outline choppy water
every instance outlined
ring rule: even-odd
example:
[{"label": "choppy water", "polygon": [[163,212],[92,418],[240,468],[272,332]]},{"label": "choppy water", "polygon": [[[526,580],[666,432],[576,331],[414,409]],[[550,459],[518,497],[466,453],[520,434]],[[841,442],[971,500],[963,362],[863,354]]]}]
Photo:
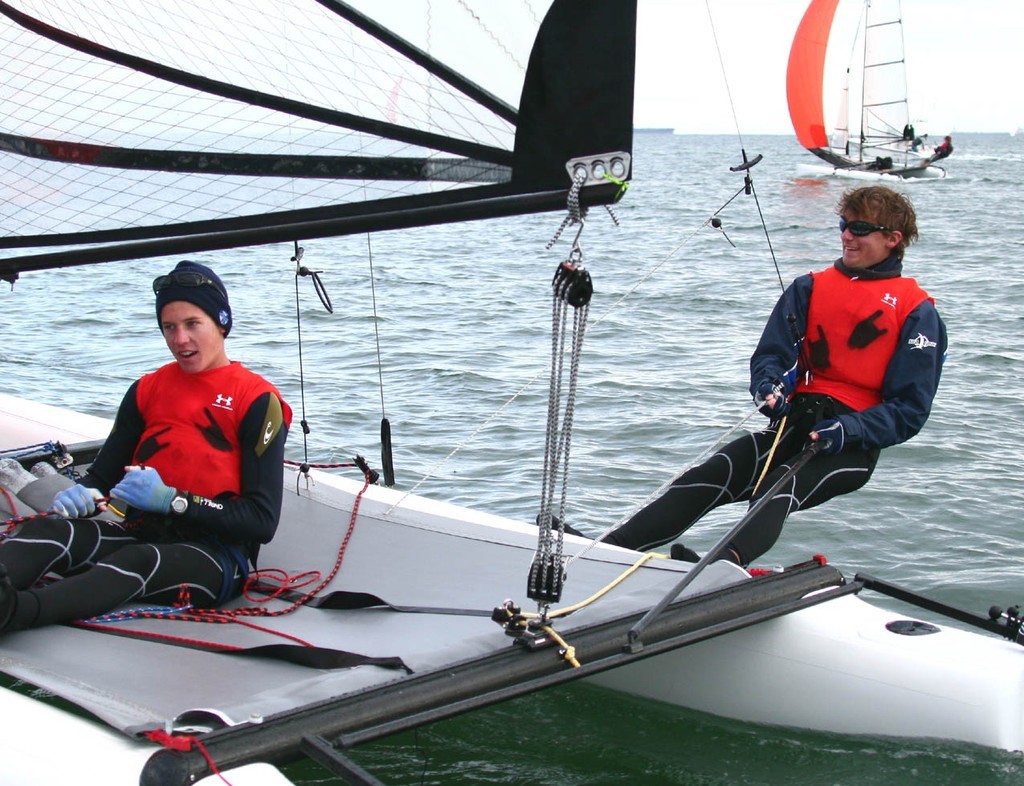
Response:
[{"label": "choppy water", "polygon": [[[293,248],[275,246],[206,255],[228,284],[236,316],[228,353],[272,378],[311,426],[306,444],[294,429],[290,457],[326,462],[360,453],[378,465],[381,401],[393,427],[398,487],[409,488],[424,477],[421,493],[521,518],[533,518],[539,498],[550,347],[549,280],[568,243],[544,250],[562,217],[546,215],[306,243],[305,264],[321,273],[336,310],[325,313],[306,278],[299,281],[303,376],[298,363]],[[973,611],[1023,601],[1024,419],[1020,403],[1024,367],[1021,262],[1024,258],[1024,136],[958,134],[946,180],[905,184],[918,210],[921,241],[908,251],[906,270],[934,295],[950,330],[950,356],[930,422],[915,440],[885,451],[867,488],[792,518],[766,561],[788,564],[822,552],[849,575],[861,569]],[[641,134],[636,140],[633,186],[616,210],[618,229],[602,208],[592,210],[582,237],[585,262],[595,281],[573,442],[569,520],[592,533],[627,515],[676,471],[695,459],[747,415],[747,360],[767,314],[781,291],[754,198],[741,194],[721,212],[724,233],[700,226],[742,187],[742,176],[727,169],[741,160],[736,138]],[[388,784],[545,784],[1020,783],[1024,766],[1018,755],[959,745],[838,737],[736,723],[575,686],[516,701],[360,748],[351,755]],[[0,358],[2,390],[109,417],[131,379],[167,359],[156,327],[149,280],[176,260],[163,259],[26,275],[0,298],[5,323]],[[848,182],[798,180],[795,164],[811,160],[793,139],[781,137],[746,137],[747,152],[766,156],[752,174],[783,281],[827,264],[840,253],[833,205]],[[685,542],[699,549],[714,542],[742,513],[735,509],[714,513],[692,529]],[[288,770],[304,783],[340,784],[310,764]]]}]

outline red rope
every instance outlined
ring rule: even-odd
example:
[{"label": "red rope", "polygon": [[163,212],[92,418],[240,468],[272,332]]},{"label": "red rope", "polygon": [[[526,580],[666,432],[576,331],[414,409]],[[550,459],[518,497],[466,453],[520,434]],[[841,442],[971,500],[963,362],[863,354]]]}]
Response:
[{"label": "red rope", "polygon": [[[13,517],[0,522],[0,526],[4,527],[3,531],[0,535],[9,535],[17,525],[38,518],[45,518],[58,515],[55,510],[51,508],[50,510],[34,513],[30,515],[18,516]],[[103,504],[110,502],[110,497],[100,497],[95,499],[95,503],[100,510]],[[0,488],[6,497],[7,496],[13,511],[14,506],[6,489]]]},{"label": "red rope", "polygon": [[[167,619],[209,623],[238,624],[309,647],[314,645],[297,637],[256,624],[245,619],[249,617],[278,617],[293,613],[311,600],[325,588],[339,572],[355,526],[362,497],[370,484],[370,477],[366,472],[362,489],[356,494],[347,530],[340,545],[335,563],[328,575],[312,590],[302,595],[287,607],[273,611],[262,605],[229,609],[194,609],[190,612],[176,612],[169,618],[166,613],[136,610],[123,613],[123,618],[150,619]],[[270,575],[282,577],[280,585],[268,595],[269,600],[278,597],[290,586],[306,587],[317,581],[321,575],[319,571],[311,570],[291,576],[281,569],[270,569],[250,575],[242,594],[251,601],[251,593],[257,591],[257,582],[266,579]],[[243,648],[215,645],[195,639],[134,631],[130,635],[147,638],[212,647],[227,651],[235,651]],[[183,608],[192,606],[187,586],[183,584],[177,605]],[[106,629],[105,625],[80,621],[78,625],[92,629]]]},{"label": "red rope", "polygon": [[[82,621],[68,623],[77,627],[143,639],[147,639],[225,652],[243,652],[246,648],[234,645],[210,642],[206,640],[145,631],[132,630],[114,631],[109,623]],[[292,641],[302,646],[313,648],[313,644],[290,634],[268,628],[246,620],[227,617],[218,618],[212,614],[196,615],[180,614],[170,617],[166,615],[140,611],[126,613],[123,618],[144,619],[168,619],[174,621],[187,621],[208,623],[237,624],[263,633]]]},{"label": "red rope", "polygon": [[[14,498],[10,492],[6,488],[0,487],[0,492],[2,492],[7,501],[9,507],[10,507],[12,515],[17,516],[17,506]],[[14,519],[10,519],[7,521],[11,521]],[[8,529],[9,532],[10,527]]]},{"label": "red rope", "polygon": [[[291,576],[282,569],[273,568],[255,572],[251,574],[243,589],[243,594],[248,600],[256,602],[262,599],[254,597],[257,593],[263,596],[262,600],[276,599],[289,589],[300,589],[314,583],[320,579],[322,572],[315,570],[310,570]],[[276,587],[271,587],[261,583],[268,580],[279,582]]]},{"label": "red rope", "polygon": [[49,512],[35,513],[30,515],[18,516],[13,517],[0,522],[0,526],[2,526],[3,530],[0,536],[5,536],[10,535],[13,530],[20,524],[38,518],[46,518],[53,514]]},{"label": "red rope", "polygon": [[182,752],[189,751],[194,747],[198,749],[206,761],[212,773],[216,775],[226,784],[230,786],[230,782],[224,777],[201,741],[197,737],[190,735],[172,735],[162,730],[152,730],[143,733],[145,737],[169,749]]},{"label": "red rope", "polygon": [[[362,497],[370,484],[369,477],[365,477],[362,489],[356,494],[348,527],[339,548],[337,558],[331,570],[315,589],[303,595],[286,608],[272,611],[263,606],[248,607],[226,610],[198,610],[194,612],[201,617],[209,615],[229,617],[233,618],[241,616],[257,616],[276,617],[292,613],[310,601],[330,583],[340,570],[350,540],[353,533]],[[308,571],[289,580],[296,581],[301,577],[309,575],[314,572]],[[316,579],[309,579],[306,584],[311,583]]]}]

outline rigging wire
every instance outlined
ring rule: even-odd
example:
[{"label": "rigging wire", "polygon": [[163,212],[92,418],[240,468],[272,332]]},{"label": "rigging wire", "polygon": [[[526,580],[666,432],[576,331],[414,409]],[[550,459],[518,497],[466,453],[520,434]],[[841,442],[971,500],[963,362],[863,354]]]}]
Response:
[{"label": "rigging wire", "polygon": [[[448,453],[426,469],[416,482],[388,509],[387,514],[400,506],[407,496],[415,493],[425,483],[435,477],[443,466],[474,441],[483,432],[502,416],[505,411],[528,391],[544,374],[547,369],[542,368],[525,381],[518,389],[461,441],[454,446]],[[614,301],[598,316],[589,320],[589,325],[591,330],[616,313],[628,299],[686,247],[705,229],[713,224],[717,215],[744,191],[742,187],[719,208],[705,219],[675,246],[645,272],[637,281]],[[738,425],[728,432],[737,429]]]},{"label": "rigging wire", "polygon": [[[748,163],[747,154],[737,114],[735,103],[732,96],[729,80],[710,5],[710,0],[705,0],[705,4],[724,85],[744,163],[741,168]],[[745,179],[746,192],[753,196],[760,222],[764,232],[777,277],[781,288],[785,292],[785,287],[771,240],[770,234],[753,183],[749,167],[747,165]],[[740,168],[730,168],[735,172]],[[759,156],[754,163],[761,158]]]},{"label": "rigging wire", "polygon": [[710,0],[705,0],[705,5],[711,29],[712,36],[718,58],[727,97],[739,141],[742,149],[744,145],[741,131],[727,73],[712,14],[710,4]]},{"label": "rigging wire", "polygon": [[[303,434],[303,461],[300,465],[300,474],[306,474],[311,466],[325,467],[329,465],[314,465],[309,462],[307,437],[310,432],[306,412],[304,381],[305,377],[302,347],[301,313],[299,294],[299,277],[307,277],[311,279],[315,291],[326,311],[330,314],[334,313],[333,303],[320,277],[320,271],[312,270],[301,264],[305,251],[296,240],[294,244],[295,252],[291,261],[295,263],[296,321],[299,367],[299,380],[302,417],[300,421]],[[371,297],[373,308],[374,324],[382,418],[381,423],[381,453],[385,486],[394,486],[394,473],[392,455],[390,423],[385,415],[381,355],[372,256],[369,234],[367,240],[370,271]],[[355,460],[360,469],[371,474],[373,483],[377,482],[379,474],[367,467],[363,458],[357,455]]]},{"label": "rigging wire", "polygon": [[308,461],[308,435],[310,431],[306,415],[306,409],[304,379],[303,347],[301,325],[301,313],[299,293],[299,271],[304,250],[295,240],[294,245],[294,256],[290,259],[296,265],[295,278],[295,297],[296,317],[297,349],[299,365],[299,380],[301,415],[300,423],[303,437],[303,455],[304,461]]},{"label": "rigging wire", "polygon": [[380,321],[377,310],[371,237],[369,232],[366,237],[374,328],[381,411],[381,459],[385,485],[392,488],[395,483],[392,446],[391,426],[386,414],[384,395],[384,387],[381,354],[379,325]]},{"label": "rigging wire", "polygon": [[[751,168],[762,159],[760,155],[749,162],[730,88],[723,55],[720,47],[709,0],[704,0],[726,91],[735,124],[743,162],[736,167],[730,167],[730,171],[744,171],[744,184],[745,192],[753,197],[760,223],[764,233],[774,269],[782,294],[785,295],[786,289],[770,234],[751,174]],[[796,317],[790,308],[786,315],[787,321],[794,344],[797,349],[798,365],[810,369],[809,359],[806,355],[807,349],[796,323]]]},{"label": "rigging wire", "polygon": [[658,488],[637,505],[633,506],[627,514],[611,524],[598,534],[582,549],[567,560],[566,565],[566,571],[576,561],[587,554],[609,534],[631,518],[644,507],[667,491],[677,478],[702,462],[723,444],[730,436],[741,428],[754,414],[759,414],[759,410],[755,407],[744,414],[739,421],[732,425],[717,438],[712,444],[685,466],[683,470],[674,474]]},{"label": "rigging wire", "polygon": [[304,461],[308,463],[308,436],[310,429],[306,415],[304,380],[304,368],[302,347],[301,314],[299,291],[299,279],[303,277],[309,277],[313,284],[315,292],[328,313],[333,314],[333,305],[320,277],[320,271],[312,271],[302,264],[304,250],[295,239],[294,244],[294,256],[290,259],[295,265],[295,294],[296,316],[297,346],[299,365],[299,377],[301,408],[302,416],[300,422],[303,434],[303,451]]},{"label": "rigging wire", "polygon": [[[742,193],[753,197],[759,220],[765,236],[777,280],[784,294],[786,290],[766,220],[756,192],[751,170],[761,159],[761,155],[749,160],[745,145],[716,28],[710,5],[710,0],[705,0],[705,5],[716,51],[742,157],[742,164],[730,168],[730,172],[744,172],[744,185],[700,227],[710,224],[717,229],[721,229],[721,221],[716,217]],[[581,551],[568,560],[566,568],[590,551],[598,542],[669,488],[678,475],[674,475],[626,516],[605,529]],[[745,423],[759,411],[756,405],[738,423],[722,435],[718,440],[691,462],[680,474],[684,473],[702,461]],[[804,352],[804,346],[797,331],[795,316],[790,312],[787,316],[790,329],[799,352]],[[653,275],[653,269],[643,280]],[[770,456],[765,468],[765,473],[770,463]],[[623,298],[632,293],[632,288]]]}]

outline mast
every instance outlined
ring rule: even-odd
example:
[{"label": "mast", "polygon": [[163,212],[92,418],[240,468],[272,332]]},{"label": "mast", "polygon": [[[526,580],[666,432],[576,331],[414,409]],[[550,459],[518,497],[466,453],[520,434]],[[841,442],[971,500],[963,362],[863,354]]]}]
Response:
[{"label": "mast", "polygon": [[861,72],[863,76],[861,82],[860,111],[860,124],[858,140],[858,161],[864,162],[864,150],[868,127],[867,118],[868,106],[867,102],[868,68],[868,56],[871,31],[871,0],[864,0],[863,15],[863,26],[864,32],[861,59]]}]

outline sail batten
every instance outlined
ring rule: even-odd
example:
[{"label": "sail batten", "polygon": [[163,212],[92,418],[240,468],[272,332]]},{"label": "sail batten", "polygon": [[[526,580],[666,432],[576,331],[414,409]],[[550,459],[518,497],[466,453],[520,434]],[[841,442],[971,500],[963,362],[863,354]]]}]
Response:
[{"label": "sail batten", "polygon": [[406,55],[414,62],[430,71],[500,116],[512,122],[516,120],[516,112],[515,108],[481,88],[411,44],[339,0],[316,0],[321,4],[375,37],[397,51]]},{"label": "sail batten", "polygon": [[278,177],[371,180],[478,182],[507,182],[510,178],[511,154],[503,156],[508,163],[498,164],[470,159],[442,159],[391,157],[385,159],[367,156],[285,155],[214,153],[198,150],[178,150],[172,151],[138,148],[122,148],[22,137],[0,133],[0,149],[37,159],[81,163],[92,166],[157,171]]}]

